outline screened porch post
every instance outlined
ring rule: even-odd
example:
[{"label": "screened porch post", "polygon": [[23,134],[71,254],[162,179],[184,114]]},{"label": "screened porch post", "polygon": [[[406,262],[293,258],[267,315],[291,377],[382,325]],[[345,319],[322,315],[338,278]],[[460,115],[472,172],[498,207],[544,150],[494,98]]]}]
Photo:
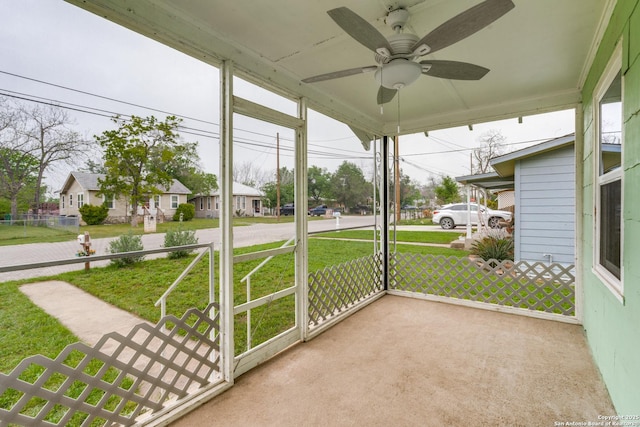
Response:
[{"label": "screened porch post", "polygon": [[233,201],[232,194],[233,181],[232,177],[233,169],[233,65],[231,61],[223,61],[220,72],[220,165],[219,182],[221,199],[219,228],[220,226],[221,245],[219,261],[220,267],[219,279],[221,296],[221,322],[222,340],[221,344],[222,358],[222,370],[225,382],[233,383],[234,345],[234,305],[233,272]]},{"label": "screened porch post", "polygon": [[307,213],[308,203],[308,176],[307,129],[307,107],[305,98],[300,98],[298,102],[298,118],[302,120],[302,124],[295,129],[295,157],[296,161],[295,174],[295,205],[296,241],[295,262],[296,306],[296,324],[300,332],[300,339],[305,341],[309,332],[309,326],[308,303],[309,299],[308,290],[308,217]]},{"label": "screened porch post", "polygon": [[389,236],[390,223],[389,222],[389,196],[388,192],[389,186],[389,136],[383,136],[381,146],[382,167],[380,197],[380,201],[382,213],[382,229],[381,238],[383,257],[383,264],[382,268],[383,278],[383,288],[386,292],[389,288],[389,271],[390,265]]}]

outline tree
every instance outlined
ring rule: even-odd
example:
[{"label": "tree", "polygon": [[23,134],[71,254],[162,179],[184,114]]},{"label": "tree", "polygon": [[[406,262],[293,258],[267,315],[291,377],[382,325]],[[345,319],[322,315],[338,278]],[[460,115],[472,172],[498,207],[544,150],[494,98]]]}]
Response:
[{"label": "tree", "polygon": [[330,184],[331,175],[326,168],[321,168],[317,166],[311,166],[308,170],[308,195],[316,204],[320,204],[322,200],[330,197],[331,183]]},{"label": "tree", "polygon": [[500,155],[504,152],[504,146],[506,139],[499,130],[492,129],[484,133],[479,140],[483,145],[473,151],[473,157],[472,174],[483,174],[491,171],[491,167],[490,163],[491,159]]},{"label": "tree", "polygon": [[0,147],[0,197],[7,198],[10,202],[10,213],[14,219],[18,213],[18,206],[20,197],[27,189],[32,191],[37,182],[38,166],[38,160],[30,154],[16,150]]},{"label": "tree", "polygon": [[371,183],[367,182],[361,169],[352,162],[344,161],[332,176],[330,181],[331,185],[331,192],[339,203],[347,209],[356,205],[366,203],[367,199],[372,196],[373,189]]},{"label": "tree", "polygon": [[440,203],[445,204],[456,202],[460,200],[459,189],[457,182],[453,178],[446,176],[439,185],[435,187],[435,193],[437,198]]},{"label": "tree", "polygon": [[87,159],[87,160],[84,167],[80,169],[81,171],[90,173],[99,174],[106,174],[106,169],[103,163],[101,162],[97,162],[91,159]]},{"label": "tree", "polygon": [[238,165],[234,164],[233,171],[233,181],[255,188],[262,188],[269,180],[269,174],[256,166],[253,162],[246,161]]},{"label": "tree", "polygon": [[409,204],[411,204],[421,197],[419,185],[408,176],[404,174],[400,170],[400,205],[403,206]]},{"label": "tree", "polygon": [[[293,202],[295,198],[295,180],[294,169],[288,169],[285,167],[280,168],[280,206],[283,206],[284,204]],[[270,208],[275,208],[277,205],[277,181],[272,181],[262,185],[262,190],[265,194],[265,200]]]},{"label": "tree", "polygon": [[0,98],[0,147],[8,150],[4,154],[10,153],[15,160],[17,156],[28,155],[37,160],[37,169],[35,175],[35,181],[31,187],[31,197],[34,211],[38,212],[43,196],[43,183],[45,172],[49,171],[59,163],[72,164],[92,150],[93,144],[89,141],[82,140],[77,133],[67,127],[72,123],[65,110],[56,106],[43,106],[37,105],[30,108],[22,104],[10,102],[4,98]]},{"label": "tree", "polygon": [[106,172],[105,178],[98,180],[101,195],[118,197],[125,194],[129,199],[132,211],[131,226],[137,226],[137,207],[151,196],[163,193],[160,187],[168,188],[173,182],[173,174],[186,164],[192,164],[193,160],[184,158],[193,154],[192,146],[182,146],[176,129],[182,120],[170,115],[161,121],[152,116],[145,118],[132,116],[129,121],[116,116],[113,121],[118,125],[118,129],[105,131],[95,138],[104,151],[104,165]]}]

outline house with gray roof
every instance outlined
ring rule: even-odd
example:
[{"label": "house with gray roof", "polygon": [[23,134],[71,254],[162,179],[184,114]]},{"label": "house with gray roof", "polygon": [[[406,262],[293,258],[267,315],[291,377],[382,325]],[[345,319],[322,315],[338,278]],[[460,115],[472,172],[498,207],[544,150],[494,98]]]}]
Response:
[{"label": "house with gray roof", "polygon": [[[99,189],[98,178],[104,178],[104,174],[91,173],[74,171],[69,174],[62,188],[59,192],[60,196],[59,204],[60,208],[60,215],[73,216],[80,216],[79,208],[86,204],[99,205],[106,203],[109,209],[107,223],[127,222],[131,214],[131,207],[129,201],[123,196],[107,200],[103,195],[99,195]],[[156,215],[159,222],[172,219],[179,205],[187,202],[187,198],[191,191],[175,178],[169,188],[161,188],[162,194],[150,196],[145,206],[139,206],[138,215],[144,215],[145,209],[152,215]]]},{"label": "house with gray roof", "polygon": [[458,182],[490,190],[505,189],[514,189],[514,257],[516,261],[523,260],[534,262],[556,262],[568,265],[575,263],[575,224],[576,194],[575,179],[576,173],[574,148],[575,134],[550,140],[494,158],[489,162],[495,172],[459,177],[455,178]]},{"label": "house with gray roof", "polygon": [[[234,214],[237,216],[262,216],[262,201],[264,197],[264,193],[257,189],[237,182],[233,182],[233,198]],[[220,195],[219,190],[214,190],[208,194],[202,195],[197,195],[188,201],[195,205],[195,216],[198,218],[218,218],[220,213]]]}]

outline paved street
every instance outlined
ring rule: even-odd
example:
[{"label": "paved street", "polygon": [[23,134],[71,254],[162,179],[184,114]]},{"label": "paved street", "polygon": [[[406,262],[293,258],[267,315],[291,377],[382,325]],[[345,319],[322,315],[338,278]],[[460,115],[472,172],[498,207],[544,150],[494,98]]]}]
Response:
[{"label": "paved street", "polygon": [[[78,243],[74,241],[53,243],[40,243],[0,247],[0,267],[32,263],[62,260],[72,258],[80,247]],[[292,222],[279,224],[257,224],[246,226],[234,227],[234,247],[242,247],[282,240],[287,240],[295,234],[295,226]],[[0,273],[0,283],[11,280],[39,277],[58,274],[68,271],[83,269],[84,265],[80,263],[35,269]],[[339,219],[340,228],[346,228],[373,225],[374,218],[370,216],[346,216]],[[218,250],[220,246],[220,233],[218,228],[212,229],[197,230],[196,235],[201,243],[214,242]],[[336,219],[326,219],[308,222],[309,232],[336,230]],[[164,233],[142,235],[143,244],[145,249],[153,249],[162,247],[164,243]],[[96,250],[96,255],[103,255],[107,253],[108,243],[115,238],[104,238],[102,239],[92,239],[92,248]],[[92,266],[106,265],[108,261],[92,262]],[[162,254],[155,256],[166,256]]]}]

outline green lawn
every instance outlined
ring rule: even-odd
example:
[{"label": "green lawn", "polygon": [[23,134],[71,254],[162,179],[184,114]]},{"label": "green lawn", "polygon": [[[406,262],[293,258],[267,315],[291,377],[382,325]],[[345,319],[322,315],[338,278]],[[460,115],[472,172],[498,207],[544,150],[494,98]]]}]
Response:
[{"label": "green lawn", "polygon": [[[457,239],[459,235],[456,233],[433,231],[396,231],[396,236],[397,242],[424,243],[430,243],[447,244]],[[331,232],[313,235],[313,237],[325,237],[349,239],[356,239],[373,240],[373,232],[370,230],[344,230],[346,231],[335,232]],[[390,230],[389,235],[390,239],[393,239],[394,232]]]},{"label": "green lawn", "polygon": [[[89,272],[76,271],[37,280],[63,280],[82,288],[108,302],[153,322],[159,320],[160,310],[154,303],[186,267],[192,258],[172,260],[162,258],[143,262],[132,267],[118,269],[114,267],[92,268]],[[54,358],[67,344],[77,341],[76,337],[36,306],[18,290],[18,286],[35,280],[26,280],[18,282],[7,282],[0,286],[0,351],[0,371],[8,372],[23,358],[36,353]],[[372,244],[368,242],[341,242],[337,245],[331,240],[312,239],[309,243],[309,271],[315,271],[330,265],[334,265],[372,253]],[[208,276],[208,260],[206,256],[168,299],[167,312],[179,315],[192,306],[202,308],[207,305],[208,292],[206,281],[202,279]],[[252,299],[293,285],[293,253],[275,257],[261,272],[252,278]],[[268,307],[268,314],[262,312],[264,308],[251,311],[259,326],[254,335],[253,346],[269,337],[273,330],[279,330],[293,324],[293,298],[287,298]],[[246,302],[245,284],[239,280],[253,269],[261,260],[234,264],[235,294],[235,304]],[[446,248],[399,245],[398,249],[404,252],[464,256],[466,252]],[[243,316],[237,316],[237,350],[246,344]],[[246,253],[280,246],[282,242],[237,249],[235,253]]]},{"label": "green lawn", "polygon": [[22,224],[8,225],[4,224],[0,226],[0,246],[14,245],[21,244],[44,242],[55,242],[72,240],[76,238],[76,233],[63,230],[41,226],[26,226]]}]

